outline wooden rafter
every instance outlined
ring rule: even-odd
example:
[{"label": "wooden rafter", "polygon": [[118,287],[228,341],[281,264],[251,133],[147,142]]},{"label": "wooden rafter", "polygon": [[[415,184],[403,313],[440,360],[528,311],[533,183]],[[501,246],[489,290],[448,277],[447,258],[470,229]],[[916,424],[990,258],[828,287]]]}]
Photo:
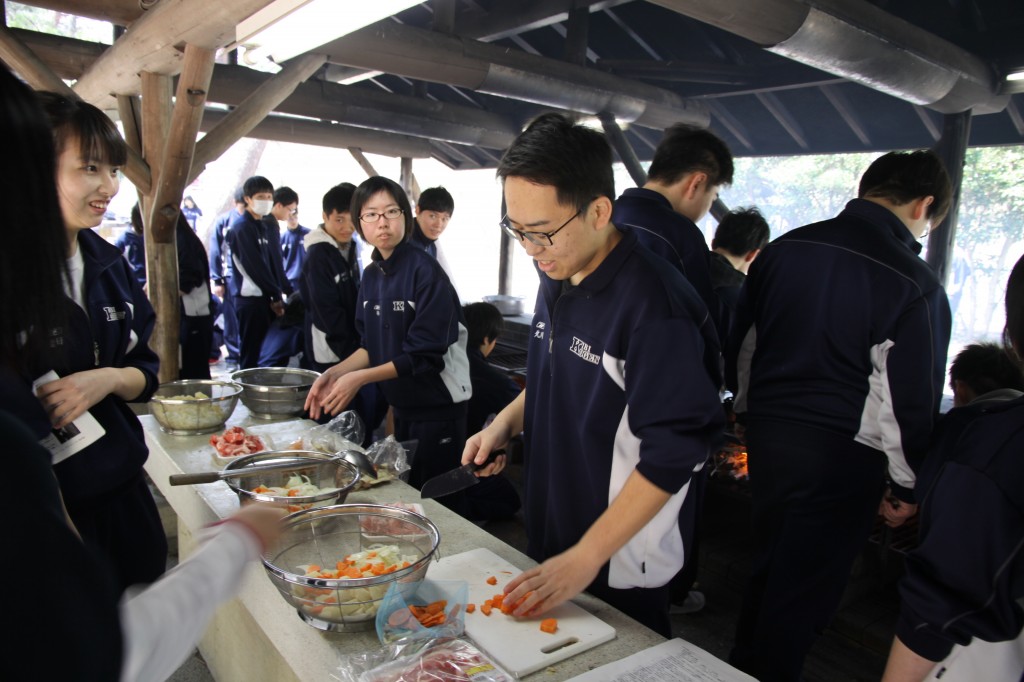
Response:
[{"label": "wooden rafter", "polygon": [[802,127],[793,115],[777,96],[772,93],[756,93],[757,98],[768,111],[802,149],[809,150],[809,145]]},{"label": "wooden rafter", "polygon": [[854,133],[863,145],[867,147],[871,147],[871,140],[841,88],[837,85],[831,85],[820,88],[821,91],[836,110],[843,120]]},{"label": "wooden rafter", "polygon": [[[70,98],[77,98],[78,94],[58,76],[8,29],[0,27],[0,58],[11,68],[22,76],[30,86],[36,90],[46,90],[62,94]],[[129,148],[126,165],[123,170],[126,176],[141,190],[148,192],[151,186],[151,170],[136,151]]]},{"label": "wooden rafter", "polygon": [[245,136],[285,99],[293,93],[296,87],[315,73],[326,61],[326,55],[308,53],[289,62],[283,70],[267,81],[244,100],[195,145],[195,153],[188,181],[192,182],[199,176],[209,163],[217,159],[238,140]]},{"label": "wooden rafter", "polygon": [[131,25],[130,29],[96,60],[86,71],[73,88],[83,99],[104,108],[111,104],[110,95],[137,94],[141,87],[139,74],[143,71],[175,76],[182,71],[183,55],[178,46],[186,44],[200,48],[213,50],[230,45],[234,40],[236,23],[269,4],[270,0],[163,0]]},{"label": "wooden rafter", "polygon": [[714,99],[708,99],[708,103],[712,116],[718,119],[721,124],[745,147],[752,152],[754,148],[751,136],[744,125],[734,116],[718,101]]},{"label": "wooden rafter", "polygon": [[367,177],[371,177],[379,175],[378,173],[372,164],[367,158],[361,149],[354,147],[350,147],[349,151],[351,155],[357,162],[367,175]]}]

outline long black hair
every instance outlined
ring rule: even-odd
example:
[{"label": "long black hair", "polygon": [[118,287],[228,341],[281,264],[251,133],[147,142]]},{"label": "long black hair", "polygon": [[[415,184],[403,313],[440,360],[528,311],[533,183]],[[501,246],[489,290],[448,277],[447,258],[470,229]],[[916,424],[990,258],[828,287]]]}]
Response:
[{"label": "long black hair", "polygon": [[0,251],[0,299],[3,303],[0,319],[0,363],[17,368],[39,353],[49,353],[48,340],[53,329],[64,325],[63,301],[66,281],[67,236],[60,210],[55,181],[55,159],[53,135],[45,116],[31,90],[14,77],[4,66],[0,64],[0,135],[6,148],[0,158],[0,182],[14,199],[8,203],[6,221],[14,228],[5,231],[3,247]]}]

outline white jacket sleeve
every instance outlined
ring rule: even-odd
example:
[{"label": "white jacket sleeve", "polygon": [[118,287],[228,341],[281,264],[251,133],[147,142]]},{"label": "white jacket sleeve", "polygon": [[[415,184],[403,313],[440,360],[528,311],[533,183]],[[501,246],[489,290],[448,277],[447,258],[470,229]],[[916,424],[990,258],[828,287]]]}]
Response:
[{"label": "white jacket sleeve", "polygon": [[120,606],[121,624],[124,643],[124,662],[121,674],[122,682],[165,681],[188,657],[202,636],[216,608],[236,594],[247,562],[260,556],[259,541],[254,533],[240,523],[227,522],[211,528],[195,553],[149,587],[134,595],[126,594]]}]

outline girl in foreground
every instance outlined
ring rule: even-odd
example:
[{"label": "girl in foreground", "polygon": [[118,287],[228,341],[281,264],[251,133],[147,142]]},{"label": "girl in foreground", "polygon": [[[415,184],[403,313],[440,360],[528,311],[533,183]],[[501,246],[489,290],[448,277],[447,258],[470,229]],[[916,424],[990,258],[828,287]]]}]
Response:
[{"label": "girl in foreground", "polygon": [[[0,134],[5,140],[5,153],[0,161],[0,180],[19,200],[11,203],[16,225],[29,225],[32,230],[11,230],[5,248],[0,250],[0,298],[9,302],[11,314],[0,315],[0,431],[4,436],[0,455],[9,468],[5,471],[32,504],[4,525],[3,540],[22,559],[0,562],[0,581],[12,586],[5,606],[17,619],[17,626],[7,630],[2,648],[5,676],[11,679],[164,680],[190,655],[216,607],[235,593],[247,561],[258,557],[262,547],[276,539],[281,511],[259,505],[239,512],[232,521],[205,532],[206,539],[189,558],[149,588],[118,603],[118,580],[103,557],[86,545],[65,514],[49,451],[36,441],[50,430],[50,421],[34,395],[26,368],[62,352],[48,347],[52,329],[66,325],[66,308],[53,304],[64,298],[65,260],[68,238],[58,205],[52,135],[42,111],[29,90],[0,65]],[[44,576],[41,580],[26,581],[26,576]]]}]

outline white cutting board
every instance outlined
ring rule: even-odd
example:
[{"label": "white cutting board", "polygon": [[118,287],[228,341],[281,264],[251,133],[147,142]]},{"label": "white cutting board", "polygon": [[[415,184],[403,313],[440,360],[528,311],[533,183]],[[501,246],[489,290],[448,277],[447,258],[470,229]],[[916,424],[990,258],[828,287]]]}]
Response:
[{"label": "white cutting board", "polygon": [[[526,675],[566,659],[615,638],[615,629],[572,602],[567,602],[538,617],[516,619],[495,609],[488,617],[479,610],[484,601],[500,593],[507,582],[522,571],[489,550],[481,548],[440,559],[429,568],[427,578],[434,580],[462,580],[468,583],[468,601],[476,605],[476,611],[465,615],[465,630],[470,637],[505,669],[518,677]],[[541,619],[550,617],[558,619],[558,630],[552,634],[542,632],[539,628]],[[485,582],[490,575],[497,578],[497,585],[490,585]]]}]

